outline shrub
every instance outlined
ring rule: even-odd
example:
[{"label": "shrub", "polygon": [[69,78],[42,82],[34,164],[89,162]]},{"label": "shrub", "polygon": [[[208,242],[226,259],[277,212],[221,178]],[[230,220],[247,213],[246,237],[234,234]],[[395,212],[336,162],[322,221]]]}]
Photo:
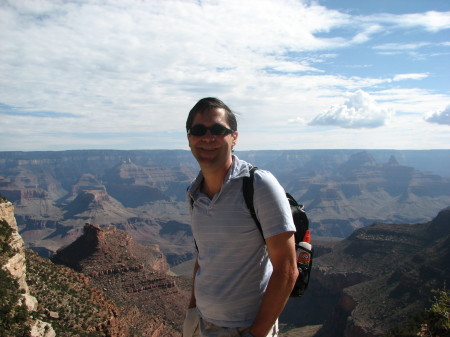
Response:
[{"label": "shrub", "polygon": [[0,268],[0,303],[2,304],[0,307],[0,337],[16,336],[18,337],[29,336],[30,332],[29,321],[29,316],[25,304],[20,302],[19,287],[17,281],[6,271]]},{"label": "shrub", "polygon": [[444,288],[444,290],[434,290],[432,291],[438,295],[434,298],[434,302],[429,309],[409,317],[406,323],[400,326],[393,328],[390,332],[385,335],[385,337],[413,337],[420,336],[433,337],[450,336],[450,296],[449,291]]}]

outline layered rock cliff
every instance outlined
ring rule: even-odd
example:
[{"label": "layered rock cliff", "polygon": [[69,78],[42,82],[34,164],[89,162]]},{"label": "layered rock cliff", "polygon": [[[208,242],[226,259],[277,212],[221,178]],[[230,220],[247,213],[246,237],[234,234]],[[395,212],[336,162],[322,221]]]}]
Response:
[{"label": "layered rock cliff", "polygon": [[[23,240],[19,234],[18,229],[14,215],[14,210],[13,205],[5,200],[0,200],[0,221],[2,225],[2,232],[8,235],[2,235],[0,242],[3,243],[1,251],[1,268],[8,273],[17,283],[17,290],[21,295],[17,306],[19,307],[24,304],[29,312],[33,312],[37,311],[38,303],[35,297],[31,295],[27,282],[26,258],[25,253],[25,246]],[[30,333],[32,337],[36,337],[40,336],[51,337],[56,336],[55,332],[50,324],[37,319],[30,319],[26,324],[30,324],[31,331]]]},{"label": "layered rock cliff", "polygon": [[307,320],[308,324],[325,323],[314,337],[372,337],[381,336],[397,325],[406,321],[409,316],[429,308],[434,297],[432,290],[444,290],[450,279],[450,270],[447,265],[450,260],[450,208],[443,210],[430,222],[415,224],[385,224],[379,223],[357,230],[348,238],[335,245],[332,252],[315,259],[310,288],[302,299],[296,303],[290,303],[289,311],[296,307],[297,312],[306,313],[295,317]]},{"label": "layered rock cliff", "polygon": [[128,331],[120,322],[118,318],[119,313],[114,303],[107,299],[102,291],[93,286],[89,278],[66,267],[53,264],[50,260],[39,257],[32,251],[25,249],[23,240],[18,232],[12,204],[0,197],[0,260],[1,268],[0,272],[2,313],[0,331],[1,336],[28,336],[35,337],[72,336],[124,337],[128,336]]},{"label": "layered rock cliff", "polygon": [[[142,242],[158,244],[172,266],[191,258],[195,252],[191,233],[185,229],[189,224],[188,208],[185,202],[185,189],[198,172],[198,165],[189,151],[92,151],[12,152],[0,152],[0,194],[8,197],[16,205],[16,217],[22,236],[29,247],[38,252],[53,253],[60,247],[70,244],[81,232],[85,222],[91,222],[103,225],[113,224],[121,229],[126,229],[135,238]],[[237,153],[239,157],[273,173],[285,189],[304,205],[312,221],[315,236],[347,238],[355,229],[377,222],[402,223],[416,223],[426,221],[450,203],[449,151],[409,151],[309,150],[305,151],[254,151]],[[424,164],[432,164],[425,171]]]},{"label": "layered rock cliff", "polygon": [[70,245],[58,251],[52,259],[57,263],[61,263],[71,267],[88,276],[109,298],[113,300],[120,310],[120,322],[127,327],[132,336],[173,337],[180,336],[180,329],[188,298],[188,285],[183,280],[170,275],[168,265],[164,256],[156,245],[143,245],[136,242],[128,233],[113,226],[101,227],[95,224],[85,224],[83,235]]}]

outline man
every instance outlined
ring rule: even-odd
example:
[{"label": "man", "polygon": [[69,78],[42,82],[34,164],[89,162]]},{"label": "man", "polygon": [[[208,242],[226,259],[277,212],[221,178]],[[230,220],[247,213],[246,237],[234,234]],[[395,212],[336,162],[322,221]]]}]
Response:
[{"label": "man", "polygon": [[288,299],[298,274],[296,260],[294,236],[295,228],[292,219],[290,208],[283,189],[274,177],[268,171],[256,170],[254,177],[254,206],[264,234],[263,239],[246,205],[242,190],[243,177],[248,176],[251,165],[231,154],[238,138],[237,124],[235,114],[221,101],[215,98],[203,98],[191,109],[186,123],[187,135],[191,152],[198,162],[201,170],[197,178],[190,187],[187,193],[192,212],[192,227],[198,250],[194,271],[194,280],[191,298],[183,329],[183,337],[228,337],[241,336],[256,337],[277,336],[277,320]]}]

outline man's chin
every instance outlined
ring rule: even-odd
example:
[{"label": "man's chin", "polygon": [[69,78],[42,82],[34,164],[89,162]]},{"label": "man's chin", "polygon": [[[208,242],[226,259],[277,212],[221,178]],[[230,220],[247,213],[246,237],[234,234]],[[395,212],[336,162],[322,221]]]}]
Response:
[{"label": "man's chin", "polygon": [[216,159],[218,154],[218,150],[214,149],[210,149],[212,150],[198,150],[197,153],[197,158],[200,160],[205,160],[207,161],[214,160]]},{"label": "man's chin", "polygon": [[216,162],[217,161],[217,157],[215,156],[211,156],[199,155],[197,158],[198,162],[201,164],[212,164]]},{"label": "man's chin", "polygon": [[218,156],[217,153],[198,153],[196,157],[197,160],[200,166],[204,166],[202,167],[204,168],[210,167],[209,168],[215,167],[220,165],[220,161]]}]

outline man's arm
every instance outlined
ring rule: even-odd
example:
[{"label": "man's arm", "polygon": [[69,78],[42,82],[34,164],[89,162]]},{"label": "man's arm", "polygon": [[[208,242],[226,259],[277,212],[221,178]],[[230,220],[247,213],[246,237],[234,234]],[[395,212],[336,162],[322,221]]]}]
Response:
[{"label": "man's arm", "polygon": [[195,288],[195,278],[199,267],[198,260],[198,253],[196,258],[193,274],[192,285],[191,296],[188,308],[192,308],[196,307]]},{"label": "man's arm", "polygon": [[266,239],[266,243],[270,260],[273,266],[273,272],[270,279],[257,316],[249,332],[255,337],[264,337],[267,335],[284,308],[294,286],[298,275],[298,271],[296,263],[296,258],[294,232],[285,232]]}]

